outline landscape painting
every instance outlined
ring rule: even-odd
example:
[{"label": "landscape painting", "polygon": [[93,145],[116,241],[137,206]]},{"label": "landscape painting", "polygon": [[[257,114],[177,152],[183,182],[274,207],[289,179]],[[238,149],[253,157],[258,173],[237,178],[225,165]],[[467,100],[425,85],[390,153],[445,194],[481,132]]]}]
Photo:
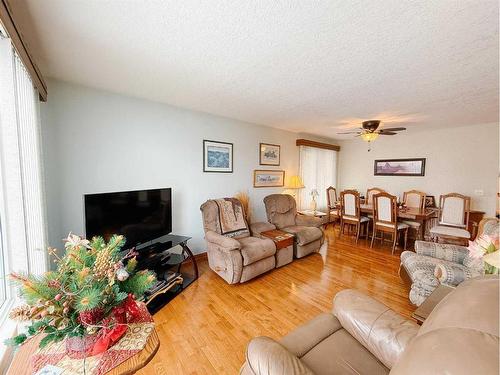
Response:
[{"label": "landscape painting", "polygon": [[260,152],[259,163],[261,165],[265,165],[280,166],[280,145],[270,144],[264,143],[260,143],[259,152]]},{"label": "landscape painting", "polygon": [[204,162],[203,171],[208,172],[231,173],[233,172],[233,143],[220,142],[216,141],[204,140],[203,143],[204,153],[203,164]]},{"label": "landscape painting", "polygon": [[425,158],[416,158],[414,159],[395,159],[379,160],[375,160],[374,165],[374,174],[380,176],[425,176]]},{"label": "landscape painting", "polygon": [[284,186],[285,171],[281,170],[254,170],[254,187],[258,188],[265,187],[280,187]]}]

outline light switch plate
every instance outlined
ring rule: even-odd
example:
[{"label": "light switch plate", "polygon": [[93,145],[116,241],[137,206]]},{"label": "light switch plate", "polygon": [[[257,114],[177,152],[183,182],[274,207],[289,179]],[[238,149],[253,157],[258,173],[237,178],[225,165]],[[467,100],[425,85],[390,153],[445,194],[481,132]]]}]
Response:
[{"label": "light switch plate", "polygon": [[475,195],[478,196],[482,196],[484,195],[484,191],[481,189],[476,189],[474,192]]}]

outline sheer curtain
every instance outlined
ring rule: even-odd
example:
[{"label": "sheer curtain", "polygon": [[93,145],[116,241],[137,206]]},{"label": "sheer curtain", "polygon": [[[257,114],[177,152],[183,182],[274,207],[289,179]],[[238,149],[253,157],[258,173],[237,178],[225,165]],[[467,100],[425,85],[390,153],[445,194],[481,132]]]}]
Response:
[{"label": "sheer curtain", "polygon": [[315,188],[318,192],[319,196],[316,197],[318,211],[326,211],[327,205],[326,189],[330,186],[336,187],[337,179],[337,151],[329,150],[320,148],[304,146],[300,146],[300,174],[305,188],[300,190],[299,207],[302,209],[310,209],[310,204],[312,200],[311,191]]}]

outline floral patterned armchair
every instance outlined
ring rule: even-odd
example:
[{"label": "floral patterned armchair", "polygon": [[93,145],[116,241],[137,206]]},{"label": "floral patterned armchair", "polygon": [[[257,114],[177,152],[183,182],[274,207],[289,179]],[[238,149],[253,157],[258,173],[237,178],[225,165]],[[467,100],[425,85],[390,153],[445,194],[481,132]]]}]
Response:
[{"label": "floral patterned armchair", "polygon": [[[475,259],[469,255],[469,250],[464,246],[421,241],[415,241],[415,252],[409,251],[404,251],[401,255],[401,260],[400,273],[402,278],[407,279],[411,282],[411,286],[409,298],[412,303],[418,306],[424,302],[425,300],[439,284],[451,286],[457,286],[462,282],[469,279],[483,274],[484,270],[482,259]],[[483,234],[492,235],[498,233],[499,229],[499,220],[494,218],[486,218],[481,221],[479,225],[479,235]]]}]

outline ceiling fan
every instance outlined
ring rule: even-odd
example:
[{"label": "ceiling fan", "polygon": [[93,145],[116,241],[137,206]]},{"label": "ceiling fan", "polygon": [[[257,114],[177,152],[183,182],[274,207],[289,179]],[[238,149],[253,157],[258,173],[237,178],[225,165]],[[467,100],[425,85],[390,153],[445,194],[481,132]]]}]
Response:
[{"label": "ceiling fan", "polygon": [[[386,128],[378,130],[381,120],[368,120],[362,122],[362,127],[355,131],[344,132],[340,132],[336,134],[356,134],[355,136],[360,137],[364,140],[369,143],[377,139],[379,135],[396,135],[397,132],[406,130],[406,128],[402,127]],[[370,144],[368,150],[370,152]]]}]

